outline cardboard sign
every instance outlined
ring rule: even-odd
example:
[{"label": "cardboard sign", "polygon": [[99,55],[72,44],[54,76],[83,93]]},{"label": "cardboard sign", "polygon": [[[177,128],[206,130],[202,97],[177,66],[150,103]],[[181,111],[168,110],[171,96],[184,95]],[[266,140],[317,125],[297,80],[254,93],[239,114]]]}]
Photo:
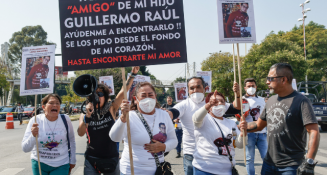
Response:
[{"label": "cardboard sign", "polygon": [[219,39],[219,44],[245,43],[256,43],[256,35],[255,22],[254,13],[253,0],[217,0],[218,10],[218,17]]},{"label": "cardboard sign", "polygon": [[101,76],[103,77],[99,77],[99,83],[101,83],[105,85],[109,88],[110,94],[108,95],[115,95],[114,90],[113,76]]},{"label": "cardboard sign", "polygon": [[185,28],[183,6],[183,1],[179,0],[134,0],[130,1],[112,0],[83,1],[77,0],[59,0],[61,37],[62,59],[62,63],[64,71],[96,69],[119,67],[126,67],[144,65],[166,64],[187,62]]},{"label": "cardboard sign", "polygon": [[175,92],[175,96],[176,102],[180,102],[186,99],[187,99],[188,96],[187,83],[176,83],[174,84]]},{"label": "cardboard sign", "polygon": [[22,62],[20,88],[20,96],[32,95],[41,94],[48,94],[53,93],[54,85],[54,75],[55,53],[55,45],[48,45],[44,46],[26,47],[22,48]]},{"label": "cardboard sign", "polygon": [[200,76],[204,79],[205,83],[205,88],[204,86],[205,90],[205,93],[207,93],[211,92],[212,76],[212,71],[198,71],[197,74],[197,76]]},{"label": "cardboard sign", "polygon": [[[136,76],[133,81],[133,83],[128,92],[127,93],[127,97],[130,102],[132,98],[133,97],[135,89],[138,83],[143,82],[147,82],[151,83],[151,80],[149,76],[137,75]],[[131,76],[130,75],[130,74],[129,72],[127,77]]]}]

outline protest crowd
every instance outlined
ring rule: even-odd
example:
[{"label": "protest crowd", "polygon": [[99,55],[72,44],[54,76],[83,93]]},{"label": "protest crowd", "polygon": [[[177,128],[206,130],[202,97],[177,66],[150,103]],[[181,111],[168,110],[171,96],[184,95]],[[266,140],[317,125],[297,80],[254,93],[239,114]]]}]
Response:
[{"label": "protest crowd", "polygon": [[[255,71],[268,75],[241,76],[241,71],[247,71],[253,65],[239,66],[246,59],[239,56],[239,43],[256,43],[256,37],[254,21],[253,0],[245,0],[236,3],[226,0],[217,0],[218,8],[219,44],[233,44],[233,68],[227,65],[228,73],[234,73],[234,81],[230,81],[226,84],[212,83],[214,78],[220,78],[209,65],[208,71],[201,70],[195,77],[196,68],[194,63],[194,76],[189,76],[181,81],[170,83],[169,88],[174,88],[175,96],[165,95],[160,101],[158,97],[162,92],[151,83],[151,77],[141,73],[141,66],[167,64],[188,63],[183,1],[169,0],[102,1],[84,0],[59,0],[62,67],[61,71],[55,65],[55,44],[47,44],[16,49],[21,51],[21,60],[20,96],[35,95],[35,106],[27,125],[21,144],[22,152],[30,154],[30,165],[33,175],[71,175],[78,161],[83,162],[83,175],[176,175],[171,163],[165,156],[169,155],[182,162],[184,175],[238,175],[242,173],[237,170],[236,154],[241,154],[238,149],[243,150],[245,173],[249,175],[314,175],[320,139],[319,127],[312,102],[292,86],[297,66],[293,66],[291,61],[284,61],[284,57],[292,57],[293,52],[273,61],[263,63],[267,68]],[[65,84],[71,84],[69,97],[76,102],[79,97],[84,101],[78,109],[66,105],[63,97],[54,92],[57,74],[55,72],[82,71],[88,72]],[[24,108],[19,101],[14,111],[23,126]],[[77,153],[77,146],[76,138],[85,138],[86,146],[82,153]],[[75,125],[68,114],[73,113],[80,109]],[[102,76],[101,69],[115,69],[113,74]],[[88,70],[99,69],[99,75],[91,75]],[[40,93],[42,98],[40,107],[37,106],[37,97]],[[266,84],[266,89],[259,89],[258,82]],[[321,104],[327,105],[325,98],[319,98]],[[234,42],[237,48],[237,62],[235,59]],[[212,67],[222,66],[212,60]],[[82,160],[75,157],[80,154],[84,155]],[[264,90],[268,96],[257,93]],[[258,161],[261,171],[256,172]],[[226,93],[219,88],[229,89]],[[119,145],[124,148],[120,154]],[[258,49],[254,44],[251,50]],[[160,105],[163,98],[166,103]],[[165,70],[162,74],[173,70]],[[236,78],[237,72],[239,77],[238,82]]]}]

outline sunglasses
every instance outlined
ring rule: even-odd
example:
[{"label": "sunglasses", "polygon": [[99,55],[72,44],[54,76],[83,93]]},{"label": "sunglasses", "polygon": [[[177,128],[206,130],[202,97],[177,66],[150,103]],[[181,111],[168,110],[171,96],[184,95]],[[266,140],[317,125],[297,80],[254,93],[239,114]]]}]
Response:
[{"label": "sunglasses", "polygon": [[275,81],[276,78],[281,78],[285,76],[278,76],[276,77],[266,77],[267,80],[271,82],[274,81]]},{"label": "sunglasses", "polygon": [[99,92],[96,94],[100,97],[104,97],[104,93],[103,92]]}]

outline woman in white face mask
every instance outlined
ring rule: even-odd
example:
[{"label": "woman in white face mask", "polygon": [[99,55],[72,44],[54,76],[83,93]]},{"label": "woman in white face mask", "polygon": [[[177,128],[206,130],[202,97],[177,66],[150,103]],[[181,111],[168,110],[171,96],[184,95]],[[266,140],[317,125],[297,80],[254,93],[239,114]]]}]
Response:
[{"label": "woman in white face mask", "polygon": [[[243,148],[243,135],[238,128],[234,121],[223,117],[226,111],[225,103],[225,99],[224,95],[216,91],[213,93],[209,93],[205,100],[207,104],[195,112],[192,118],[195,126],[194,131],[196,146],[193,162],[192,162],[194,169],[193,171],[195,175],[199,174],[212,175],[218,174],[225,175],[232,175],[232,168],[235,164],[235,158],[234,160],[235,152],[234,147]],[[242,121],[239,126],[241,130],[248,127],[246,121]]]},{"label": "woman in white face mask", "polygon": [[[118,142],[124,139],[124,148],[120,162],[120,170],[122,175],[131,174],[130,169],[129,149],[127,136],[126,115],[129,114],[130,127],[134,164],[134,174],[142,174],[153,175],[156,173],[157,167],[164,163],[164,152],[168,152],[176,147],[178,142],[176,136],[174,126],[168,113],[160,108],[160,104],[156,101],[156,93],[154,88],[149,82],[144,82],[139,84],[138,84],[134,92],[131,106],[128,101],[124,100],[121,106],[122,115],[120,117],[116,122],[109,134],[110,138],[114,141]],[[150,139],[150,135],[152,135],[152,140]]]}]

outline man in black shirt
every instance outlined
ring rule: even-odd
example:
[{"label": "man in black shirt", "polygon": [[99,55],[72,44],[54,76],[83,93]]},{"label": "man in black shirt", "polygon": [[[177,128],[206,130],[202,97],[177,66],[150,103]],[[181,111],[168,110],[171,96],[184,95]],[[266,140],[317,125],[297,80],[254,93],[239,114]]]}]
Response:
[{"label": "man in black shirt", "polygon": [[175,103],[174,105],[173,100],[171,96],[167,96],[167,100],[166,98],[167,103],[163,104],[162,107],[163,108],[167,109],[167,110],[174,107]]},{"label": "man in black shirt", "polygon": [[[271,67],[266,82],[270,90],[270,94],[274,93],[277,94],[269,98],[258,120],[254,122],[248,123],[248,132],[260,131],[267,126],[267,130],[268,150],[263,163],[261,173],[263,175],[290,174],[313,175],[315,165],[314,160],[318,150],[320,138],[319,130],[316,117],[315,117],[311,102],[305,96],[292,89],[293,72],[292,68],[289,64],[283,63],[277,63]],[[306,150],[305,150],[307,138],[306,138],[308,132],[309,136],[308,151],[305,159]]]}]

